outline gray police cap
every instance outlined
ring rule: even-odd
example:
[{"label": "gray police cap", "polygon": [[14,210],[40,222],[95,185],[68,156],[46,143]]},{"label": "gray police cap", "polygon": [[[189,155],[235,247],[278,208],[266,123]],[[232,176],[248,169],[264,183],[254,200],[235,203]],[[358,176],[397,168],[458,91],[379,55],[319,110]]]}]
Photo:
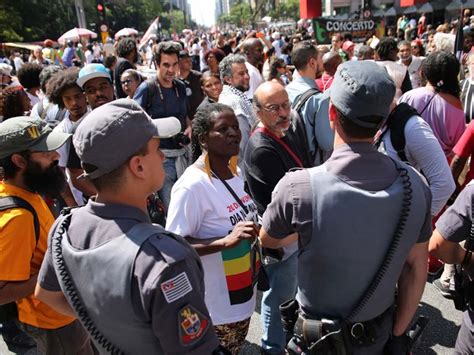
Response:
[{"label": "gray police cap", "polygon": [[132,99],[118,99],[95,109],[85,117],[77,129],[73,137],[73,143],[85,173],[80,177],[87,177],[91,179],[97,178],[114,170],[119,167],[142,148],[151,138],[169,138],[181,132],[181,124],[177,118],[172,117],[153,119]]},{"label": "gray police cap", "polygon": [[385,69],[382,68],[374,62],[368,61],[349,61],[340,65],[336,72],[335,77],[330,89],[330,98],[333,105],[346,117],[358,125],[367,128],[375,128],[380,124],[380,120],[373,120],[377,117],[386,118],[389,113],[391,104],[395,94],[395,84]]}]

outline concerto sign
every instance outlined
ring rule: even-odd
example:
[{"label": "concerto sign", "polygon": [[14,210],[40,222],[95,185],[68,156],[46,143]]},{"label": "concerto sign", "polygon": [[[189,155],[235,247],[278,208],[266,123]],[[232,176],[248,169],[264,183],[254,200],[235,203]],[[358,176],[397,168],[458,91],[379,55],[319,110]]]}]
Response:
[{"label": "concerto sign", "polygon": [[382,19],[372,18],[361,20],[334,20],[322,18],[313,18],[313,26],[315,38],[318,44],[330,44],[332,35],[335,33],[340,33],[347,32],[352,34],[354,42],[362,42],[373,35],[377,35],[379,38],[383,36],[384,26]]}]

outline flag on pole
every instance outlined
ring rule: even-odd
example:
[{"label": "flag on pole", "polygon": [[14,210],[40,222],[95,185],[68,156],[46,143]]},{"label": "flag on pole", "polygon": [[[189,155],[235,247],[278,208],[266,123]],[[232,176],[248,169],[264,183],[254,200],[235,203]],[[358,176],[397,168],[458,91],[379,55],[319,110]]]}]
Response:
[{"label": "flag on pole", "polygon": [[139,45],[139,49],[149,42],[148,41],[154,36],[157,36],[158,29],[159,17],[156,17],[154,21],[151,24],[143,36],[141,40]]}]

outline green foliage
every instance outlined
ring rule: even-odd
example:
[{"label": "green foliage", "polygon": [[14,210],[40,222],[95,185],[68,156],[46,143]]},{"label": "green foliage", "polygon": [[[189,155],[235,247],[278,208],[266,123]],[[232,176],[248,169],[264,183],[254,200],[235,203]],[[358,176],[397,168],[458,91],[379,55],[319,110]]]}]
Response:
[{"label": "green foliage", "polygon": [[231,24],[237,26],[245,26],[252,23],[252,10],[248,2],[242,2],[238,4],[233,6],[232,6],[228,15],[222,15],[219,20],[220,23]]},{"label": "green foliage", "polygon": [[295,22],[299,20],[300,16],[300,9],[299,0],[288,0],[284,1],[281,1],[274,11],[272,11],[268,14],[275,20],[287,20],[291,19],[295,21]]}]

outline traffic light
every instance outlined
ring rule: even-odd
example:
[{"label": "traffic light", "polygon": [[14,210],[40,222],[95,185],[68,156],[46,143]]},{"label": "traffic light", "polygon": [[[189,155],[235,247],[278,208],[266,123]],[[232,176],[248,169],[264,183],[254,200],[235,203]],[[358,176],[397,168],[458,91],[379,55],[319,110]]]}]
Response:
[{"label": "traffic light", "polygon": [[104,0],[96,0],[96,7],[99,19],[99,23],[101,24],[105,24],[106,22],[106,8],[104,2]]}]

